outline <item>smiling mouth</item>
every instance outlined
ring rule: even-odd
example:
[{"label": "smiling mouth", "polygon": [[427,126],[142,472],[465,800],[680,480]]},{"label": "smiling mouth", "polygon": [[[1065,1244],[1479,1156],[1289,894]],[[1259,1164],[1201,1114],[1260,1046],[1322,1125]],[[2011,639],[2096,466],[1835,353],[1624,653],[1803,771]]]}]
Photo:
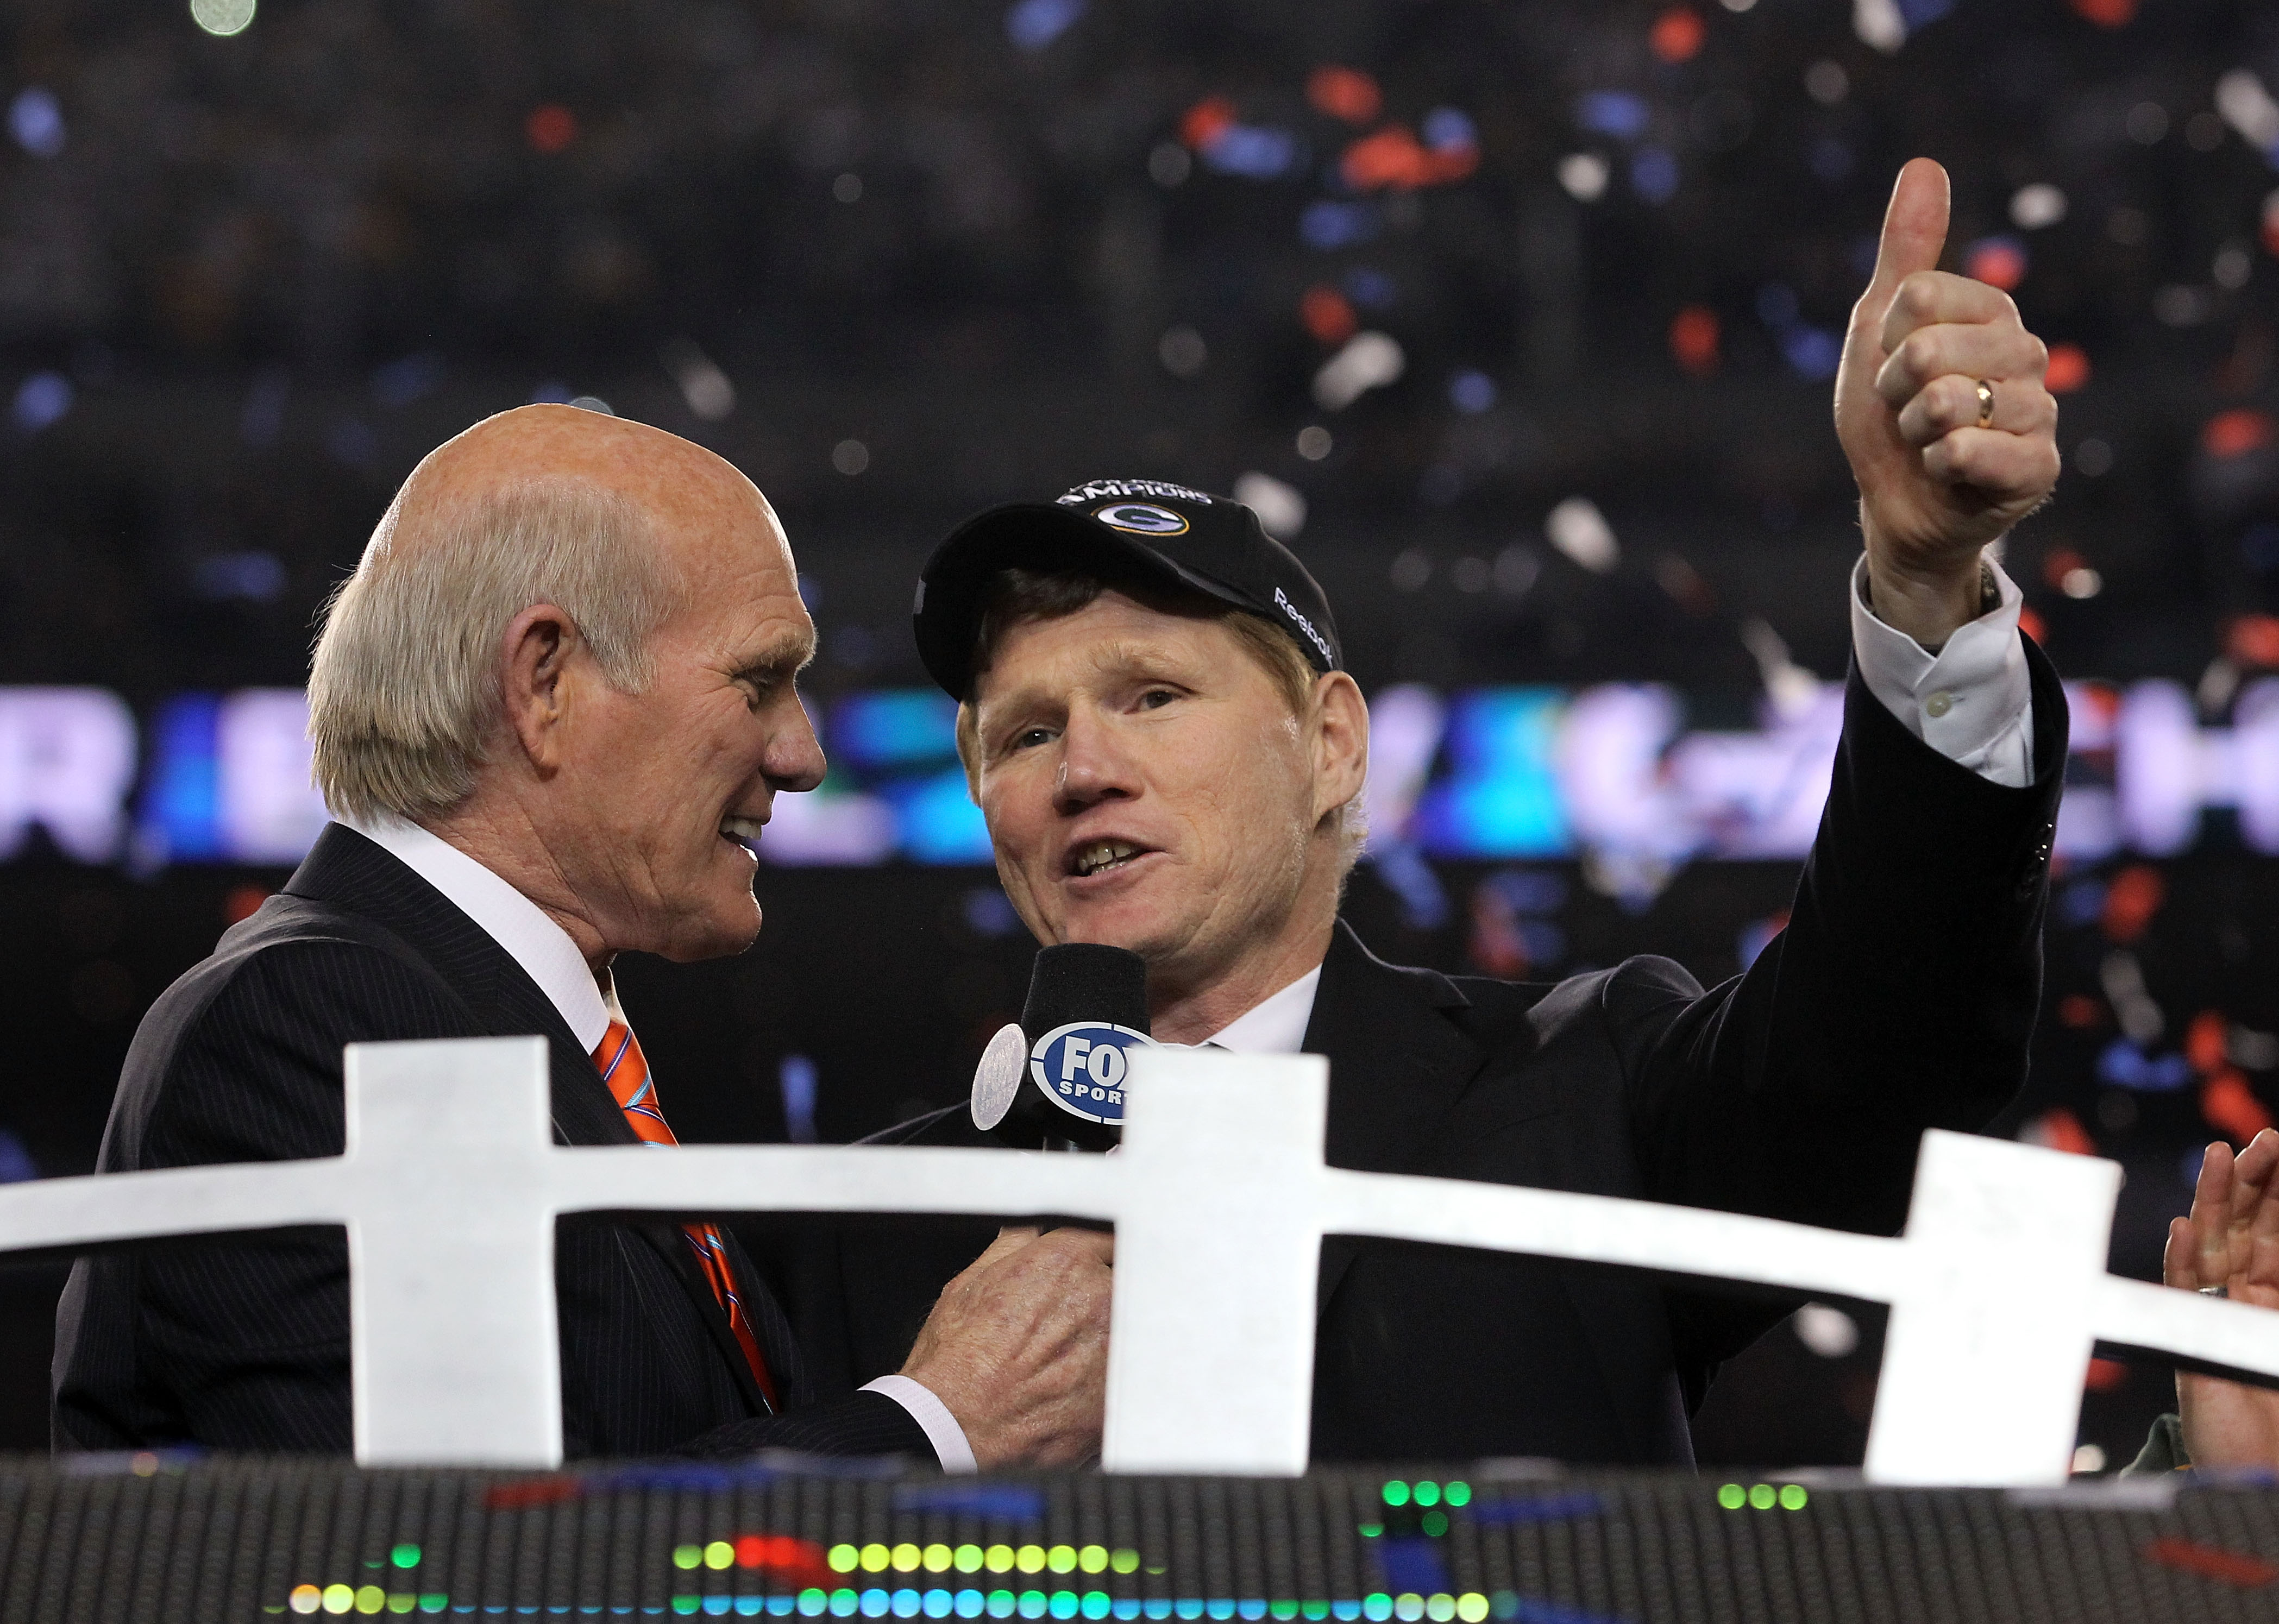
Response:
[{"label": "smiling mouth", "polygon": [[1070,856],[1069,871],[1073,877],[1083,877],[1104,872],[1129,862],[1147,854],[1149,849],[1120,840],[1100,840],[1078,847]]},{"label": "smiling mouth", "polygon": [[755,855],[761,839],[764,824],[761,820],[733,816],[722,819],[719,832],[723,839]]}]

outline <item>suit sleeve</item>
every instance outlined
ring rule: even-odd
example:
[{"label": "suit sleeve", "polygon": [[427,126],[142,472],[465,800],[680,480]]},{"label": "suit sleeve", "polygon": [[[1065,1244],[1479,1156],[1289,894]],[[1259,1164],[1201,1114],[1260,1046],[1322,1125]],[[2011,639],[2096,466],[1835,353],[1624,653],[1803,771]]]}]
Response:
[{"label": "suit sleeve", "polygon": [[1868,1232],[1893,1233],[1904,1221],[1919,1138],[1928,1128],[1981,1128],[2022,1084],[2039,995],[2049,856],[2066,754],[2066,703],[2053,669],[2029,641],[2037,733],[2032,781],[2016,789],[1996,784],[1915,739],[1853,672],[1826,812],[1794,898],[1790,922],[1744,976],[1697,997],[1678,976],[1628,968],[1608,983],[1607,1011],[1623,1055],[1631,1130],[1651,1199]]}]

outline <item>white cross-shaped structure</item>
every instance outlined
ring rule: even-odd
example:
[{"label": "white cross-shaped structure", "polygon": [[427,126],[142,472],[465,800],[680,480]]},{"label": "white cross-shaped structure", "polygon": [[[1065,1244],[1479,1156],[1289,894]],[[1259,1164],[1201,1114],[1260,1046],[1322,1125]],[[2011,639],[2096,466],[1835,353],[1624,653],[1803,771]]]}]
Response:
[{"label": "white cross-shaped structure", "polygon": [[2098,1339],[2279,1378],[2279,1314],[2109,1275],[2104,1265],[2121,1169],[2104,1161],[1938,1130],[1924,1138],[1906,1233],[1893,1239],[1602,1196],[1328,1168],[1323,1161],[1328,1063],[1320,1057],[1135,1051],[1122,1153],[1109,1157],[966,1149],[776,1146],[562,1147],[551,1143],[546,1042],[519,1038],[355,1045],[345,1052],[347,1143],[341,1157],[52,1179],[0,1188],[0,1250],[65,1250],[162,1236],[342,1223],[349,1235],[357,1459],[366,1465],[554,1467],[563,1457],[553,1260],[555,1222],[563,1213],[809,1211],[1064,1215],[1113,1222],[1116,1244],[1103,1466],[1109,1471],[1291,1475],[1307,1467],[1318,1253],[1324,1234],[1349,1234],[1492,1249],[1738,1281],[1892,1305],[1865,1468],[1882,1483],[2015,1485],[2062,1482],[2070,1466],[2085,1369]]}]

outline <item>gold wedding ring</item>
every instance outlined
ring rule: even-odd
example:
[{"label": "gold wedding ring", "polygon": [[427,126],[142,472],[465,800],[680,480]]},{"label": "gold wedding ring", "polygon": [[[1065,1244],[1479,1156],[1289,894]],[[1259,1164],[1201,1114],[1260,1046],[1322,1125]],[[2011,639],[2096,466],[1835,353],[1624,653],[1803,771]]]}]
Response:
[{"label": "gold wedding ring", "polygon": [[1986,379],[1976,379],[1976,387],[1978,402],[1978,413],[1976,425],[1982,429],[1991,427],[1995,410],[1995,395],[1992,384]]}]

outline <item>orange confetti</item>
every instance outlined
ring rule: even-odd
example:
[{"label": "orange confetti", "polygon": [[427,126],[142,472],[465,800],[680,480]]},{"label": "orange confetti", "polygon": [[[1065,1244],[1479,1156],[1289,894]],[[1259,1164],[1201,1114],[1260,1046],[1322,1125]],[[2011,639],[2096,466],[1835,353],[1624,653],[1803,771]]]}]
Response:
[{"label": "orange confetti", "polygon": [[1195,104],[1184,114],[1179,123],[1179,140],[1190,149],[1200,150],[1207,147],[1236,122],[1237,113],[1233,103],[1225,96],[1213,96]]},{"label": "orange confetti", "polygon": [[2031,1141],[2048,1148],[2069,1153],[2092,1156],[2097,1154],[2096,1145],[2078,1119],[2069,1109],[2058,1106],[2046,1111],[2033,1123],[2030,1135]]},{"label": "orange confetti", "polygon": [[1326,284],[1316,284],[1306,289],[1300,301],[1300,318],[1311,336],[1325,346],[1340,345],[1354,335],[1359,326],[1357,316],[1343,293]]},{"label": "orange confetti", "polygon": [[1680,310],[1671,322],[1669,337],[1670,352],[1682,369],[1694,378],[1706,378],[1717,371],[1720,358],[1720,323],[1715,312],[1706,306],[1692,305]]},{"label": "orange confetti", "polygon": [[1390,126],[1353,143],[1340,160],[1340,172],[1347,183],[1359,192],[1387,188],[1407,190],[1460,180],[1477,168],[1478,149],[1468,144],[1438,150],[1423,147],[1405,126]]},{"label": "orange confetti", "polygon": [[2132,864],[2117,872],[2108,887],[2100,921],[2103,934],[2114,944],[2128,945],[2140,939],[2165,900],[2165,882],[2160,871],[2145,864]]},{"label": "orange confetti", "polygon": [[2237,1143],[2244,1145],[2263,1130],[2275,1126],[2272,1116],[2239,1071],[2228,1066],[2203,1084],[2198,1100],[2204,1119]]},{"label": "orange confetti", "polygon": [[2214,1074],[2225,1066],[2227,1024],[2221,1012],[2213,1009],[2201,1011],[2190,1022],[2182,1049],[2194,1069],[2204,1075]]},{"label": "orange confetti", "polygon": [[2005,291],[2014,291],[2024,279],[2027,270],[2027,257],[2022,246],[2007,238],[1994,238],[1973,246],[1966,257],[1966,275]]},{"label": "orange confetti", "polygon": [[1665,63],[1675,64],[1689,60],[1700,52],[1706,40],[1706,27],[1699,13],[1682,4],[1665,11],[1654,21],[1648,34],[1649,48]]},{"label": "orange confetti", "polygon": [[2237,664],[2252,669],[2279,669],[2279,617],[2263,614],[2247,614],[2235,618],[2227,629],[2225,638],[2225,655]]},{"label": "orange confetti", "polygon": [[2269,414],[2248,407],[2224,411],[2209,419],[2203,428],[2201,438],[2203,446],[2213,457],[2226,458],[2244,455],[2270,444],[2275,436],[2275,424]]},{"label": "orange confetti", "polygon": [[223,911],[226,920],[232,924],[242,922],[257,911],[271,893],[267,888],[254,884],[243,884],[232,888],[224,900]]},{"label": "orange confetti", "polygon": [[1324,114],[1358,126],[1375,120],[1382,108],[1382,95],[1377,81],[1364,72],[1339,65],[1325,65],[1315,69],[1308,80],[1307,94],[1309,103]]},{"label": "orange confetti", "polygon": [[532,149],[544,155],[559,153],[572,144],[578,133],[577,119],[570,110],[559,104],[549,103],[536,108],[526,117],[525,131],[527,142]]},{"label": "orange confetti", "polygon": [[2062,341],[2050,348],[2045,387],[2054,395],[2077,391],[2089,382],[2091,373],[2091,364],[2085,352],[2078,344]]}]

